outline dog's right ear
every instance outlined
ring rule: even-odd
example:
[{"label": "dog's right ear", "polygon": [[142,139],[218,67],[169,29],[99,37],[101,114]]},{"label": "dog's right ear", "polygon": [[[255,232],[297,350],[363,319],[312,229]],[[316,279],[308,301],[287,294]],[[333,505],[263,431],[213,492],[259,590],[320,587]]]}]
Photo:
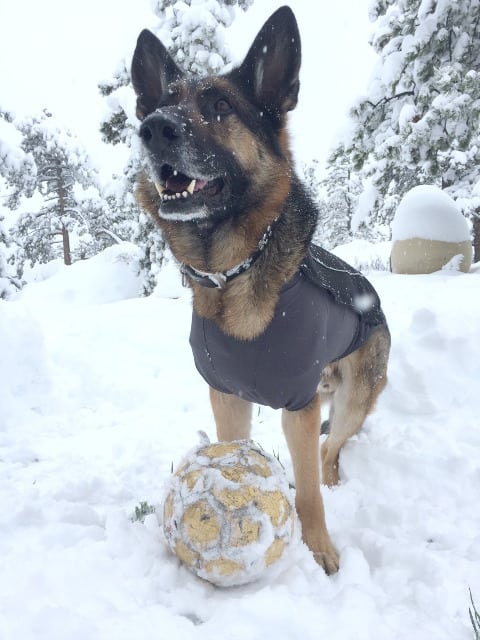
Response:
[{"label": "dog's right ear", "polygon": [[184,75],[177,66],[165,47],[153,33],[146,29],[139,35],[131,66],[131,75],[133,86],[137,95],[137,117],[142,120],[156,109],[161,102],[163,97],[168,91],[169,84],[180,79]]}]

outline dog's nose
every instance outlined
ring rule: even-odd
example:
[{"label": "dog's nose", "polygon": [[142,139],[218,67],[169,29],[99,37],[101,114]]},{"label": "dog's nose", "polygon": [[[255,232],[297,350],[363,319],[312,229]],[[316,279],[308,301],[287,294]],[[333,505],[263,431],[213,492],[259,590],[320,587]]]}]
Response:
[{"label": "dog's nose", "polygon": [[143,122],[139,130],[139,134],[143,142],[147,148],[151,148],[160,145],[170,144],[175,142],[182,137],[185,127],[179,117],[171,113],[157,112],[148,116]]}]

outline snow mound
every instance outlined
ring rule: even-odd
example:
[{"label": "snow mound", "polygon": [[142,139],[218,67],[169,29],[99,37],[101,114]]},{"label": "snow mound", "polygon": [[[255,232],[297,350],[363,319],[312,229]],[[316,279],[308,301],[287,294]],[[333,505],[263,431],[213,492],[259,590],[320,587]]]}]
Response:
[{"label": "snow mound", "polygon": [[109,247],[97,255],[87,260],[77,262],[70,266],[63,265],[50,276],[42,281],[29,283],[18,296],[21,300],[31,303],[89,305],[104,304],[140,296],[142,292],[140,269],[141,250],[131,243],[125,242]]},{"label": "snow mound", "polygon": [[454,200],[438,187],[431,185],[418,185],[405,194],[398,207],[392,225],[392,241],[418,238],[437,241],[452,242],[463,242],[470,239],[470,234],[468,223],[459,210]]},{"label": "snow mound", "polygon": [[49,389],[49,379],[45,364],[44,343],[42,331],[39,324],[26,308],[0,300],[0,387],[1,391],[0,412],[0,430],[14,414],[22,414],[28,409],[38,410],[47,396]]},{"label": "snow mound", "polygon": [[168,253],[157,276],[157,283],[154,291],[154,295],[163,298],[176,299],[180,297],[185,293],[185,289],[182,284],[182,279],[179,268],[172,255]]},{"label": "snow mound", "polygon": [[389,271],[389,264],[391,248],[391,242],[387,241],[375,244],[363,239],[356,239],[348,243],[336,247],[331,251],[359,271],[368,271],[372,270],[385,271]]},{"label": "snow mound", "polygon": [[[151,296],[95,306],[28,304],[18,300],[0,303],[0,630],[1,640],[147,640],[155,636],[187,640],[245,640],[273,637],[277,640],[319,640],[322,629],[335,628],[334,640],[473,640],[468,608],[470,587],[478,608],[480,600],[480,511],[478,501],[480,474],[479,384],[480,376],[480,266],[478,262],[467,275],[442,270],[432,275],[394,275],[385,271],[368,274],[380,296],[393,338],[388,385],[360,433],[349,440],[340,455],[340,484],[333,489],[322,487],[329,532],[340,555],[340,572],[328,578],[304,544],[291,544],[277,565],[279,573],[226,592],[194,577],[169,550],[162,535],[162,487],[171,477],[171,465],[196,443],[199,428],[215,435],[204,382],[195,370],[188,341],[191,312],[189,296],[174,300]],[[263,407],[253,412],[253,435],[266,451],[276,450],[289,479],[293,478],[292,464],[279,426],[280,414]],[[136,505],[144,501],[156,509],[143,522],[131,520]],[[362,261],[369,245],[358,245],[359,255],[350,262]],[[38,405],[46,385],[50,388],[50,401]]]}]

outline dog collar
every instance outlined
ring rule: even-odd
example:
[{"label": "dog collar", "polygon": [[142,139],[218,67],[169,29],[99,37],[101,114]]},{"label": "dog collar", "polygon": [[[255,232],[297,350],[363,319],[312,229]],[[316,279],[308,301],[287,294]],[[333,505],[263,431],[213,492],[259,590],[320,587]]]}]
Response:
[{"label": "dog collar", "polygon": [[204,287],[211,288],[222,288],[228,283],[249,269],[256,261],[263,252],[272,237],[278,218],[276,218],[267,228],[260,240],[255,251],[245,260],[226,271],[213,273],[201,271],[189,265],[182,263],[180,266],[184,286],[186,286],[186,279],[187,277]]}]

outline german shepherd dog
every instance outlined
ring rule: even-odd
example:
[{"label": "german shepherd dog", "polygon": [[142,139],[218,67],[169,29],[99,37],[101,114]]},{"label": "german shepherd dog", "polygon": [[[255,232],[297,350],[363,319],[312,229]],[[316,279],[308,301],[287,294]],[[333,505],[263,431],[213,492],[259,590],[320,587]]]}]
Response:
[{"label": "german shepherd dog", "polygon": [[[327,531],[320,487],[320,452],[324,484],[337,485],[339,451],[349,437],[357,433],[385,385],[390,339],[386,323],[380,321],[360,331],[361,314],[339,303],[307,277],[304,263],[318,219],[316,207],[295,173],[286,125],[287,113],[296,106],[299,89],[300,38],[295,18],[289,7],[282,7],[270,17],[258,34],[241,65],[221,76],[201,78],[187,76],[180,70],[158,38],[145,29],[139,36],[130,72],[137,97],[137,115],[141,122],[139,133],[148,162],[137,183],[137,200],[158,224],[193,293],[192,346],[197,367],[210,385],[210,399],[220,442],[249,438],[252,401],[282,409],[282,424],[291,455],[296,487],[296,507],[302,526],[302,536],[318,563],[330,574],[338,570],[339,558]],[[330,405],[329,434],[319,452],[320,406],[324,400]]]}]

